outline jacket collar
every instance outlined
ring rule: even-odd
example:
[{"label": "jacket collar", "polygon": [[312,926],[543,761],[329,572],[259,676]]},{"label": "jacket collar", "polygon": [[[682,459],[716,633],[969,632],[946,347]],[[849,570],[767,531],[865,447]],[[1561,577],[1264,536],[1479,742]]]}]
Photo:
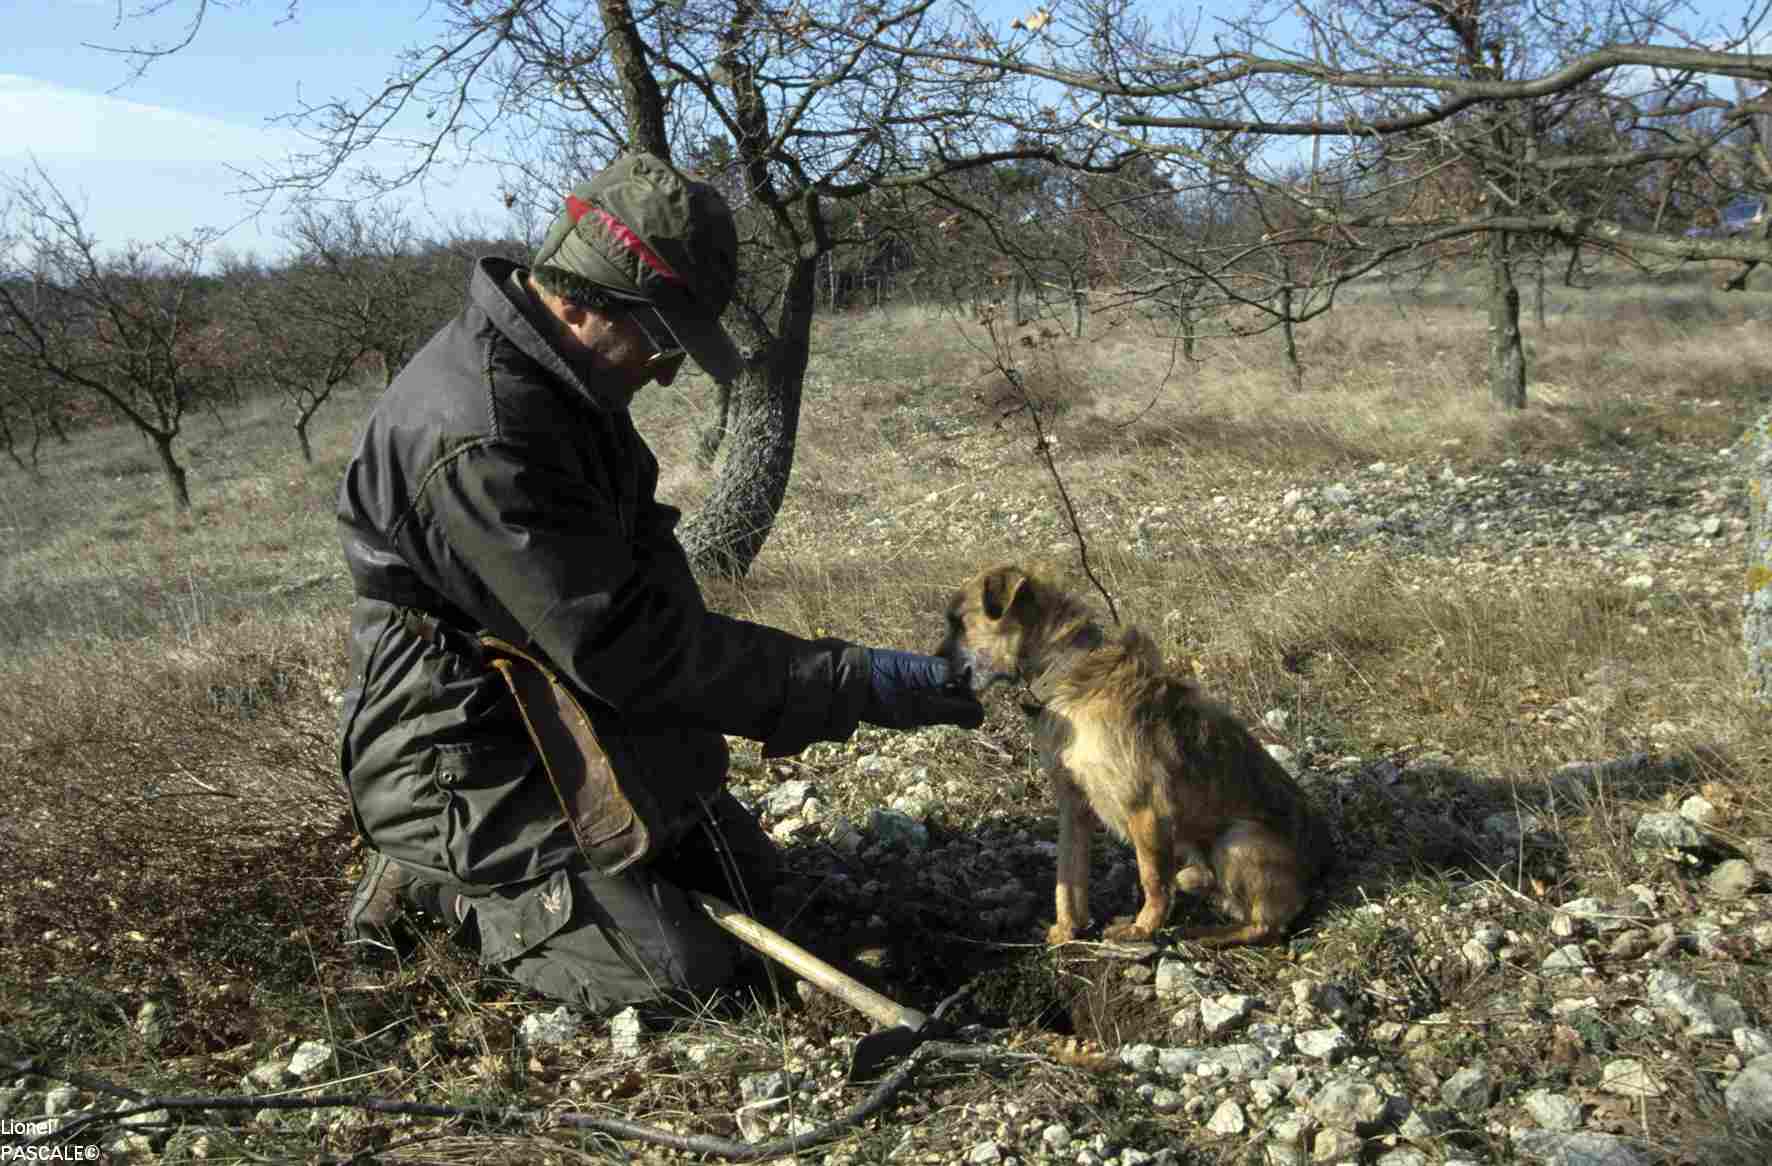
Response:
[{"label": "jacket collar", "polygon": [[515,277],[527,274],[527,270],[510,261],[494,256],[477,260],[469,284],[469,302],[486,313],[495,329],[527,356],[543,366],[549,373],[602,411],[627,411],[632,395],[613,388],[584,361],[566,353],[556,338],[555,323],[545,308],[531,296]]}]

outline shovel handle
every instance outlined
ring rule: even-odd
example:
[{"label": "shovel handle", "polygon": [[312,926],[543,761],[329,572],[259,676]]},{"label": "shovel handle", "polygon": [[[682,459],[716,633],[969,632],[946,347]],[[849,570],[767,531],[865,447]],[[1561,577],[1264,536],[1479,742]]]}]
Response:
[{"label": "shovel handle", "polygon": [[716,924],[753,949],[773,958],[818,987],[835,995],[882,1026],[901,1026],[916,1031],[929,1021],[927,1014],[897,1003],[829,964],[715,896],[692,891],[689,896]]}]

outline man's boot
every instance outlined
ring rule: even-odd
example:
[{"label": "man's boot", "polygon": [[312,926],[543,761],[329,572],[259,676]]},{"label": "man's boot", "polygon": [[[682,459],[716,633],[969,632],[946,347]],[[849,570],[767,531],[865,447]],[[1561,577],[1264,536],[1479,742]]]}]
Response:
[{"label": "man's boot", "polygon": [[455,928],[461,922],[460,896],[445,893],[441,886],[421,879],[381,852],[370,851],[347,910],[343,934],[344,941],[358,957],[371,960],[390,957],[405,959],[416,946],[413,915],[416,911]]}]

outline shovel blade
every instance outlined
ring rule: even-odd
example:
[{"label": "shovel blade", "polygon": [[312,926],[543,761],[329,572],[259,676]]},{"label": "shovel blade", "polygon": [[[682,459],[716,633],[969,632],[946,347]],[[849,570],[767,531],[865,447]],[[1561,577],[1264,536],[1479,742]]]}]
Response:
[{"label": "shovel blade", "polygon": [[875,1080],[888,1065],[908,1055],[931,1037],[929,1033],[904,1026],[896,1026],[872,1032],[860,1039],[854,1048],[847,1079],[852,1084]]}]

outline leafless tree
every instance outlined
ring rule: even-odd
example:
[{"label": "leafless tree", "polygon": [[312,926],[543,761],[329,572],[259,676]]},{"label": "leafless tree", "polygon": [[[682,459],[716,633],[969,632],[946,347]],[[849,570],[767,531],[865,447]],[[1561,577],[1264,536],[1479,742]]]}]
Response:
[{"label": "leafless tree", "polygon": [[[63,419],[70,405],[68,394],[58,381],[23,363],[11,363],[0,371],[0,445],[9,460],[22,470],[34,474],[40,471],[42,445],[51,436],[64,445],[69,441]],[[35,291],[22,284],[16,290],[27,298],[36,295]]]},{"label": "leafless tree", "polygon": [[[1641,265],[1702,260],[1766,262],[1772,251],[1765,234],[1703,234],[1703,213],[1731,191],[1772,189],[1765,139],[1772,61],[1751,49],[1766,20],[1767,0],[1756,0],[1732,30],[1699,28],[1675,0],[1615,0],[1546,5],[1516,0],[1269,0],[1205,33],[1198,27],[1154,28],[1136,0],[1084,0],[1036,13],[1007,35],[972,17],[936,42],[911,43],[881,21],[828,31],[902,54],[924,72],[996,67],[1046,82],[1071,100],[1060,112],[1162,159],[1181,182],[1203,189],[1218,181],[1290,205],[1298,223],[1210,254],[1177,247],[1171,273],[1155,273],[1164,291],[1187,281],[1268,315],[1274,325],[1309,314],[1279,303],[1287,280],[1264,292],[1248,279],[1256,245],[1306,255],[1325,290],[1395,263],[1463,248],[1482,252],[1490,275],[1490,395],[1505,407],[1524,405],[1525,374],[1514,272],[1514,241],[1535,234],[1575,252],[1596,250]],[[1288,180],[1302,161],[1298,143],[1312,143],[1311,183]]]},{"label": "leafless tree", "polygon": [[14,269],[0,274],[0,361],[105,406],[140,431],[154,447],[176,509],[188,510],[190,500],[185,471],[173,451],[187,412],[225,385],[232,372],[202,264],[215,238],[203,232],[150,245],[133,242],[107,253],[85,227],[80,210],[40,171],[9,182],[0,222],[0,253]]},{"label": "leafless tree", "polygon": [[335,390],[357,371],[370,352],[361,330],[352,326],[356,322],[336,312],[330,290],[311,268],[298,265],[278,271],[232,271],[226,274],[233,290],[231,338],[240,356],[243,375],[260,384],[273,386],[292,408],[292,425],[304,463],[314,462],[308,426],[319,409],[330,400]]},{"label": "leafless tree", "polygon": [[266,192],[321,188],[390,144],[405,144],[404,163],[375,177],[383,190],[415,181],[454,152],[491,150],[512,166],[509,201],[544,204],[550,217],[562,189],[625,149],[652,150],[723,186],[741,217],[744,252],[740,295],[727,319],[747,353],[746,367],[732,388],[727,455],[705,505],[679,531],[693,560],[702,569],[742,575],[765,543],[789,483],[821,258],[839,244],[831,208],[887,190],[910,190],[954,173],[1017,158],[1043,157],[1080,166],[1111,167],[1122,148],[1078,119],[1031,134],[1007,135],[1000,128],[1033,100],[1016,72],[990,63],[918,71],[901,56],[824,33],[823,25],[865,21],[915,45],[931,25],[924,5],[895,0],[880,4],[835,0],[526,0],[499,5],[447,0],[434,6],[443,35],[402,52],[391,65],[388,86],[364,97],[306,105],[289,114],[317,148],[263,181]]},{"label": "leafless tree", "polygon": [[294,410],[293,426],[304,461],[313,461],[307,427],[337,389],[373,361],[379,363],[384,385],[457,305],[460,264],[445,246],[421,245],[407,217],[390,204],[326,203],[308,199],[294,206],[281,234],[289,245],[288,257],[274,268],[245,267],[228,272],[235,346],[246,372],[259,383],[274,385]]},{"label": "leafless tree", "polygon": [[325,203],[309,200],[299,203],[283,231],[295,260],[291,271],[304,275],[309,318],[329,318],[336,332],[353,336],[367,351],[380,357],[384,380],[387,384],[429,334],[457,309],[459,288],[465,284],[465,264],[450,263],[441,249],[423,245],[407,216],[390,204]]}]

